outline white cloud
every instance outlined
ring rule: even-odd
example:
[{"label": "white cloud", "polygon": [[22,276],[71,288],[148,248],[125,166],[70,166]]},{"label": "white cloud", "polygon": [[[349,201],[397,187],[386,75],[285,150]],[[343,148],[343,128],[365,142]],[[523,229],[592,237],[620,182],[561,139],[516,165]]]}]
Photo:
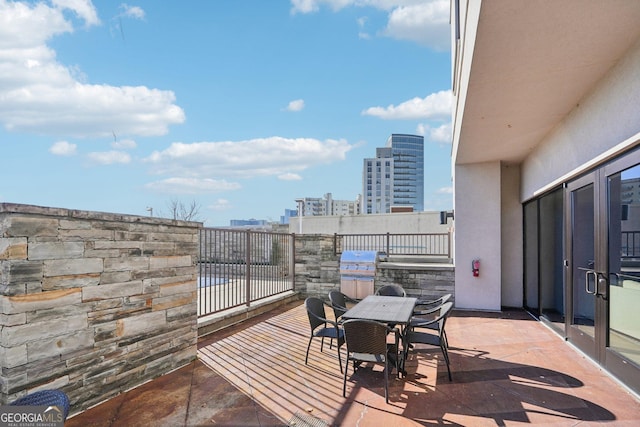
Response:
[{"label": "white cloud", "polygon": [[[301,13],[305,14],[317,12],[321,7],[325,6],[336,12],[346,7],[368,7],[389,12],[387,24],[381,34],[393,38],[412,41],[437,50],[446,50],[450,48],[450,28],[449,24],[450,6],[449,0],[291,0],[291,14]],[[369,38],[368,32],[362,31],[362,22],[358,21],[360,38]]]},{"label": "white cloud", "polygon": [[430,140],[434,142],[445,143],[449,144],[452,143],[452,125],[450,121],[441,125],[437,127],[433,127],[427,124],[422,124],[418,125],[416,132],[426,137]]},{"label": "white cloud", "polygon": [[453,187],[449,187],[443,187],[438,189],[436,193],[439,194],[453,194]]},{"label": "white cloud", "polygon": [[437,92],[424,98],[417,97],[399,104],[398,106],[392,105],[385,107],[371,107],[362,112],[363,115],[368,115],[377,117],[383,119],[406,120],[417,119],[449,118],[451,116],[452,100],[452,95],[450,90]]},{"label": "white cloud", "polygon": [[122,16],[128,17],[136,19],[142,20],[145,18],[145,14],[144,10],[140,7],[136,6],[131,6],[125,3],[123,3],[119,6],[122,11]]},{"label": "white cloud", "polygon": [[298,112],[296,111],[300,111],[305,108],[305,103],[303,99],[299,99],[289,102],[289,103],[286,109],[287,111]]},{"label": "white cloud", "polygon": [[121,140],[117,140],[111,143],[112,148],[119,150],[122,150],[133,149],[137,147],[137,145],[135,141],[130,139],[123,139]]},{"label": "white cloud", "polygon": [[358,29],[359,27],[358,37],[361,39],[365,39],[367,40],[371,38],[370,34],[366,31],[365,32],[365,28],[367,25],[368,21],[368,17],[364,16],[366,17],[361,17],[357,19]]},{"label": "white cloud", "polygon": [[324,5],[328,7],[334,11],[338,11],[348,6],[367,7],[371,7],[382,10],[390,10],[400,6],[405,6],[418,4],[422,4],[429,0],[291,0],[292,7],[291,12],[294,13],[309,13],[316,12]]},{"label": "white cloud", "polygon": [[151,136],[167,134],[169,125],[185,122],[184,111],[175,104],[174,92],[148,88],[144,86],[111,86],[107,84],[85,84],[86,79],[77,65],[66,66],[57,62],[55,52],[45,43],[52,37],[60,34],[73,32],[73,24],[63,16],[63,9],[71,9],[88,24],[99,23],[92,3],[80,0],[56,0],[53,8],[42,2],[10,2],[0,0],[0,121],[7,130],[79,137],[103,137],[111,135],[112,129],[116,129],[122,134]]},{"label": "white cloud", "polygon": [[66,156],[71,156],[76,154],[77,146],[76,144],[73,144],[66,141],[59,141],[50,146],[49,152],[55,155]]},{"label": "white cloud", "polygon": [[302,180],[302,178],[299,174],[291,173],[286,173],[278,176],[278,179],[285,181],[291,181]]},{"label": "white cloud", "polygon": [[241,188],[240,184],[224,180],[218,180],[206,178],[194,178],[174,177],[146,184],[145,187],[153,191],[162,193],[185,194],[192,194],[213,193],[225,191],[233,191]]},{"label": "white cloud", "polygon": [[67,9],[72,11],[80,18],[84,20],[87,26],[100,24],[95,7],[90,0],[52,0],[52,4],[57,8],[62,10]]},{"label": "white cloud", "polygon": [[391,12],[384,34],[397,39],[414,41],[419,44],[441,51],[445,51],[450,49],[450,26],[449,22],[450,8],[449,1],[445,0],[440,0],[431,2],[408,6],[398,7]]},{"label": "white cloud", "polygon": [[217,199],[214,204],[208,206],[208,209],[215,211],[225,211],[230,209],[233,207],[229,201],[225,199]]},{"label": "white cloud", "polygon": [[154,152],[144,160],[149,164],[153,173],[189,177],[227,177],[231,176],[247,178],[258,176],[279,176],[283,174],[298,172],[317,165],[342,161],[353,147],[344,140],[328,140],[322,141],[309,138],[294,138],[270,137],[236,142],[228,141],[221,142],[173,143],[165,150]]},{"label": "white cloud", "polygon": [[87,157],[94,163],[105,165],[115,164],[117,163],[122,164],[126,164],[131,162],[131,156],[127,153],[120,151],[113,151],[101,152],[93,152],[88,154]]},{"label": "white cloud", "polygon": [[353,2],[350,0],[291,0],[292,6],[291,13],[308,13],[315,12],[319,10],[321,5],[324,4],[328,6],[333,10],[339,10]]},{"label": "white cloud", "polygon": [[24,49],[32,50],[41,48],[41,44],[51,37],[58,34],[73,32],[72,24],[66,20],[60,10],[48,7],[43,3],[34,4],[32,8],[28,2],[9,2],[5,0],[0,0],[0,50],[0,59],[5,62],[5,56],[17,53]]}]

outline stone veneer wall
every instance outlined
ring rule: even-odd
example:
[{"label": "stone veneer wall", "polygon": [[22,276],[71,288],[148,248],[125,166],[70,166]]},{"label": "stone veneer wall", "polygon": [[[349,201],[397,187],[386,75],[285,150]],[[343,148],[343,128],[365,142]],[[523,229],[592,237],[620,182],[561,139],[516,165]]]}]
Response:
[{"label": "stone veneer wall", "polygon": [[[295,288],[302,296],[315,296],[328,300],[328,292],[333,289],[340,289],[340,255],[334,255],[333,236],[329,235],[310,235],[295,235],[295,264]],[[374,285],[375,289],[387,284],[395,283],[403,286],[409,296],[425,299],[434,299],[448,293],[454,294],[454,282],[455,270],[453,266],[446,264],[435,264],[421,265],[414,263],[392,263],[380,262],[376,273]]]},{"label": "stone veneer wall", "polygon": [[334,255],[333,235],[295,235],[295,290],[305,296],[318,296],[327,298],[329,290],[339,288],[340,278],[339,266],[340,260],[339,256]]},{"label": "stone veneer wall", "polygon": [[406,291],[408,296],[429,300],[438,298],[445,294],[451,293],[452,297],[451,301],[454,301],[455,289],[455,270],[453,266],[432,264],[425,265],[405,264],[396,264],[385,267],[383,262],[383,266],[377,272],[375,282],[376,288],[388,284],[401,284]]},{"label": "stone veneer wall", "polygon": [[195,360],[197,347],[197,326],[196,261],[200,223],[153,218],[12,204],[0,204],[0,323],[1,403],[5,404],[29,392],[46,388],[62,389],[70,396],[73,414]]}]

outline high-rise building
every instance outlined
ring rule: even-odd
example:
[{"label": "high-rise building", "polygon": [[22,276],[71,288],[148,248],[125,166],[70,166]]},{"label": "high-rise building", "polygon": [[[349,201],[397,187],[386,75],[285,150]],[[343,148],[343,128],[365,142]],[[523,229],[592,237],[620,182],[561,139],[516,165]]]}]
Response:
[{"label": "high-rise building", "polygon": [[298,211],[293,209],[285,209],[284,214],[285,215],[280,216],[280,224],[289,224],[290,222],[290,218],[298,216]]},{"label": "high-rise building", "polygon": [[392,195],[394,172],[394,163],[391,148],[376,148],[376,158],[365,158],[363,168],[363,181],[362,214],[388,213],[393,202],[393,193]]},{"label": "high-rise building", "polygon": [[392,206],[411,206],[414,211],[424,211],[424,136],[402,134],[392,134],[388,139],[385,147],[376,148],[376,158],[364,159],[363,172],[363,201],[362,212],[366,214],[381,213],[390,213]]}]

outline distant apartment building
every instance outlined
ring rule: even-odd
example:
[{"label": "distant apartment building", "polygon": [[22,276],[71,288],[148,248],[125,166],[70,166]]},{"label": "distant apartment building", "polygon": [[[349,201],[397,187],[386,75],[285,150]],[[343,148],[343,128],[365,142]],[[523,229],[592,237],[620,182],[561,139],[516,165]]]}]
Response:
[{"label": "distant apartment building", "polygon": [[392,134],[388,139],[385,147],[376,148],[376,157],[363,159],[363,182],[362,213],[368,214],[385,213],[391,213],[391,206],[411,206],[414,211],[424,211],[424,136],[403,134]]},{"label": "distant apartment building", "polygon": [[359,199],[354,201],[342,200],[334,200],[331,193],[327,193],[324,197],[320,198],[307,197],[298,199],[296,199],[300,216],[320,216],[343,215],[355,215],[360,213],[360,203]]},{"label": "distant apartment building", "polygon": [[230,221],[230,226],[233,227],[237,227],[258,226],[263,226],[267,225],[267,221],[265,220],[250,219],[246,220],[237,219],[233,219],[231,220]]}]

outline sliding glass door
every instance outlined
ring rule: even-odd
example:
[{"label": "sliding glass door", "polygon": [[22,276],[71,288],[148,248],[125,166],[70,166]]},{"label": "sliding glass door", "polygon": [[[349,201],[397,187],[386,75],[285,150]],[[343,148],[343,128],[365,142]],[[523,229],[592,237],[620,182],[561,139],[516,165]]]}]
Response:
[{"label": "sliding glass door", "polygon": [[635,390],[640,389],[640,153],[635,151],[567,184],[565,195],[565,217],[567,305],[566,334],[567,339]]},{"label": "sliding glass door", "polygon": [[620,157],[525,204],[523,208],[524,220],[524,306],[573,344],[634,390],[640,393],[640,148]]},{"label": "sliding glass door", "polygon": [[524,262],[525,276],[524,305],[530,312],[539,317],[560,333],[564,335],[565,313],[564,271],[563,220],[563,188],[558,189],[530,202],[526,203],[524,207],[524,228],[525,258]]}]

